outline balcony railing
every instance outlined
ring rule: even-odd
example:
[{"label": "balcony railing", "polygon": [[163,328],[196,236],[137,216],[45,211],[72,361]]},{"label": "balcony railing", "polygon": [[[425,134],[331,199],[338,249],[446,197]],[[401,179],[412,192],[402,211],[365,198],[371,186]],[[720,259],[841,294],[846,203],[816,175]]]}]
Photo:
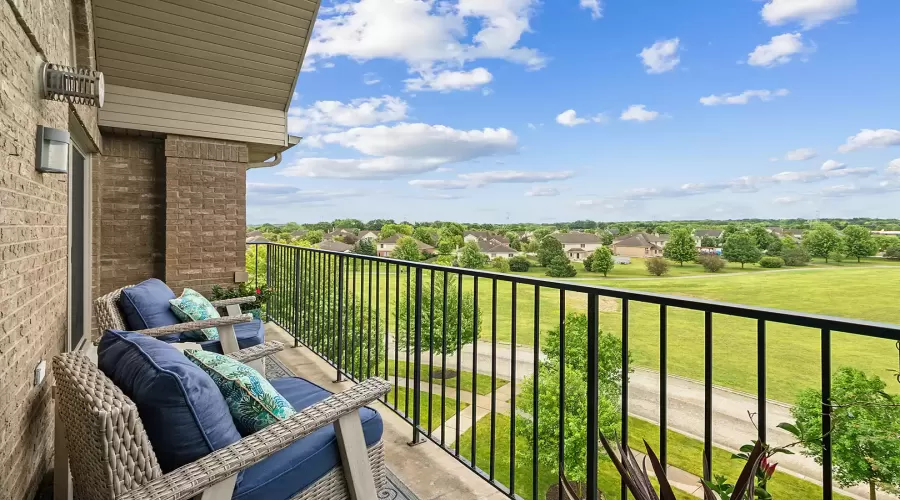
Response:
[{"label": "balcony railing", "polygon": [[[729,322],[729,328],[745,328],[756,347],[741,354],[743,364],[720,371],[747,370],[747,378],[756,377],[755,392],[757,438],[765,443],[772,423],[767,422],[767,330],[778,324],[776,343],[781,335],[806,336],[818,340],[821,376],[822,420],[821,499],[832,499],[832,342],[835,335],[900,340],[900,326],[567,282],[268,243],[250,244],[251,280],[274,290],[266,308],[266,317],[292,335],[296,344],[310,349],[336,369],[337,379],[360,381],[372,375],[390,380],[395,388],[382,402],[411,424],[412,444],[427,438],[511,498],[543,499],[547,476],[561,483],[574,456],[585,459],[585,479],[579,482],[586,498],[598,498],[598,467],[603,459],[598,444],[602,397],[609,397],[609,371],[601,366],[600,328],[615,332],[620,351],[615,368],[617,437],[626,447],[629,442],[629,379],[633,366],[629,344],[633,337],[652,335],[658,347],[658,439],[656,449],[663,465],[669,460],[668,397],[671,323],[676,310],[680,321],[674,329],[679,337],[702,334],[702,342],[690,346],[702,361],[703,399],[702,478],[710,480],[717,465],[713,459],[714,342],[727,342],[733,332],[713,330],[717,318],[740,318]],[[567,334],[567,312],[583,311],[586,316],[586,335]],[[585,349],[586,369],[569,374],[566,356]],[[548,423],[543,388],[553,385],[558,411]],[[580,433],[595,439],[583,439],[584,450],[566,449],[568,437]],[[566,407],[583,404],[585,420],[572,422]],[[508,370],[498,369],[498,346],[509,351]],[[547,330],[559,331],[557,345],[541,345]],[[556,449],[551,472],[543,446],[550,441]],[[485,368],[487,355],[478,353],[480,342],[490,342],[490,369]],[[489,412],[479,415],[478,397],[489,398]],[[559,360],[553,372],[540,369],[549,357]],[[479,431],[479,416],[490,423],[489,435]],[[624,484],[616,484],[622,499],[627,498]],[[586,336],[585,346],[566,345]],[[488,438],[487,452],[477,444]],[[497,383],[511,387],[500,394]],[[815,366],[797,366],[797,370],[814,370]],[[572,387],[583,388],[583,393],[571,394]],[[552,372],[551,381],[538,378]],[[532,346],[520,351],[519,344]]]}]

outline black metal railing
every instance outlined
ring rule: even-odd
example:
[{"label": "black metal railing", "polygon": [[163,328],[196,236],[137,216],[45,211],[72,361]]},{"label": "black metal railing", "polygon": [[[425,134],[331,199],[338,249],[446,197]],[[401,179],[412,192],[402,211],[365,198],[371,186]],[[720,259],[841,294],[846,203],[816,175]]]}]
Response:
[{"label": "black metal railing", "polygon": [[[268,284],[273,293],[266,307],[266,318],[286,330],[299,344],[314,352],[336,369],[337,380],[359,381],[371,376],[386,378],[394,387],[382,402],[412,425],[412,445],[428,439],[511,498],[544,499],[547,477],[558,483],[570,476],[572,455],[582,456],[566,446],[572,426],[584,427],[584,443],[585,475],[579,483],[586,498],[597,499],[600,479],[598,470],[602,457],[596,437],[607,422],[600,422],[601,387],[599,333],[602,325],[618,331],[621,353],[617,353],[617,436],[626,447],[630,437],[629,376],[635,363],[630,350],[636,335],[645,335],[647,328],[636,330],[633,315],[640,306],[641,322],[648,321],[648,307],[658,308],[651,318],[658,323],[659,413],[658,454],[663,465],[669,461],[668,383],[673,309],[699,312],[692,325],[702,321],[702,349],[697,345],[694,356],[703,356],[703,437],[702,477],[708,480],[713,476],[713,403],[715,320],[719,316],[748,319],[757,349],[747,353],[747,364],[732,368],[757,372],[755,385],[757,438],[767,441],[767,327],[772,324],[803,328],[790,334],[819,335],[822,405],[822,499],[832,499],[831,413],[832,332],[879,339],[900,340],[900,326],[569,282],[267,243],[249,244],[252,282]],[[586,313],[586,345],[569,345],[581,338],[567,329],[570,311]],[[548,413],[540,411],[544,388],[556,386],[553,422],[545,422]],[[573,370],[564,359],[577,349],[586,348],[586,371]],[[555,437],[555,464],[549,463],[539,446],[546,443],[547,428]],[[479,363],[479,341],[491,343],[490,369]],[[572,422],[567,405],[584,405],[585,422]],[[541,339],[549,328],[559,332],[555,353]],[[498,368],[498,348],[509,349],[509,370]],[[548,356],[560,359],[556,371],[543,371]],[[583,398],[566,390],[583,382],[586,389]],[[601,299],[615,301],[614,311],[600,310]],[[619,314],[622,322],[602,321],[601,314]],[[531,345],[531,356],[523,360],[519,345]],[[509,319],[508,331],[501,332],[497,320]],[[624,485],[615,481],[622,498],[627,498]],[[486,326],[480,316],[490,310],[490,320]],[[478,429],[490,422],[490,436]],[[489,438],[487,452],[477,445]],[[560,499],[564,498],[564,485],[557,484]],[[516,365],[530,367],[525,377]],[[508,419],[508,432],[498,422]]]}]

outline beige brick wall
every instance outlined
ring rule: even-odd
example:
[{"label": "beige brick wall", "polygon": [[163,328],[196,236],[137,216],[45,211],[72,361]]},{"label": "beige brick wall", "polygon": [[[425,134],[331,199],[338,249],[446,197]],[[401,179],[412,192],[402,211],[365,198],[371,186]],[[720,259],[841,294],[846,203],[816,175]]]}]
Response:
[{"label": "beige brick wall", "polygon": [[[15,0],[0,2],[0,500],[32,498],[39,481],[49,469],[52,461],[53,416],[50,395],[51,377],[35,388],[32,373],[41,360],[48,361],[65,347],[67,312],[67,185],[66,176],[36,173],[34,166],[35,137],[37,124],[67,130],[71,106],[64,103],[44,101],[39,98],[36,77],[41,61],[69,63],[69,27],[70,4],[68,0]],[[78,111],[89,132],[96,138],[96,110],[83,108]]]},{"label": "beige brick wall", "polygon": [[248,153],[246,144],[171,135],[165,140],[166,172],[166,207],[165,280],[178,294],[183,287],[193,288],[207,294],[214,284],[234,285],[234,272],[245,270],[244,258],[246,215],[246,168]]},{"label": "beige brick wall", "polygon": [[165,170],[162,140],[108,135],[103,138],[104,154],[94,159],[92,175],[93,205],[93,289],[96,297],[130,284],[134,284],[151,277],[165,279]]}]

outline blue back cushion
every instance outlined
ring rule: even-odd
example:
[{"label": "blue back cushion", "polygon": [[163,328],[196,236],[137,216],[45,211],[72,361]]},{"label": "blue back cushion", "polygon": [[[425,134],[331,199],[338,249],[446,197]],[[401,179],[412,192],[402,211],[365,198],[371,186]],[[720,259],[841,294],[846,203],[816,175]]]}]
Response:
[{"label": "blue back cushion", "polygon": [[[123,289],[118,301],[118,305],[123,317],[127,329],[133,331],[172,325],[182,323],[171,310],[169,300],[176,297],[173,291],[163,282],[154,278],[145,281],[133,287]],[[159,338],[161,340],[170,342],[180,340],[180,334],[174,334]]]},{"label": "blue back cushion", "polygon": [[98,367],[137,405],[140,416],[163,471],[168,472],[239,440],[241,436],[234,424],[227,405],[220,391],[209,375],[185,357],[180,351],[168,344],[143,334],[111,330],[104,333],[98,348]]}]

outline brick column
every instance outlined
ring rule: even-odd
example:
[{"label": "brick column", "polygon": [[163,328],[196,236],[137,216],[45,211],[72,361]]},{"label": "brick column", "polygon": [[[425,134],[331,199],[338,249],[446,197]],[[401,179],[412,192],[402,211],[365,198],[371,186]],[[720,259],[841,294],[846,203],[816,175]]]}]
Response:
[{"label": "brick column", "polygon": [[169,135],[165,141],[166,202],[165,247],[165,282],[178,293],[187,286],[207,295],[214,284],[226,286],[234,285],[235,273],[245,269],[246,186],[246,167],[248,160],[248,147],[242,143]]}]

